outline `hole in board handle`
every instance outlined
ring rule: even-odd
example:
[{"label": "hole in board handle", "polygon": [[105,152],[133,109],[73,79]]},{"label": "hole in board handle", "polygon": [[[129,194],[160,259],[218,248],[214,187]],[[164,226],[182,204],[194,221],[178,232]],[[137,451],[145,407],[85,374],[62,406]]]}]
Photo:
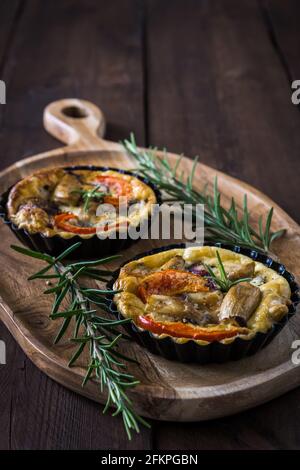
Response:
[{"label": "hole in board handle", "polygon": [[69,106],[62,109],[62,113],[66,116],[72,118],[77,118],[75,119],[81,118],[85,118],[88,116],[88,112],[83,108],[78,106]]}]

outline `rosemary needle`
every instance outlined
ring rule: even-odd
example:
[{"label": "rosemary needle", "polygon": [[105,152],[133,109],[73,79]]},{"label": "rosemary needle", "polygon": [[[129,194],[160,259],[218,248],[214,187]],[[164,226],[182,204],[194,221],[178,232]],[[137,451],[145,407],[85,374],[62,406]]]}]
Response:
[{"label": "rosemary needle", "polygon": [[[165,150],[163,158],[156,157],[157,149],[141,149],[137,147],[133,133],[131,134],[130,139],[123,142],[124,148],[136,161],[138,165],[137,172],[151,181],[173,201],[177,201],[183,204],[204,204],[205,239],[209,241],[240,245],[267,252],[269,251],[271,243],[285,233],[285,228],[274,232],[271,231],[271,226],[273,214],[273,207],[268,213],[264,224],[261,215],[258,221],[259,231],[255,230],[250,223],[250,215],[247,202],[247,195],[244,196],[244,201],[241,215],[238,214],[236,202],[232,197],[230,208],[226,209],[222,204],[221,194],[219,191],[217,177],[215,178],[213,196],[208,195],[205,187],[203,191],[196,191],[193,186],[194,177],[198,161],[195,159],[190,175],[186,176],[183,172],[179,172],[179,168],[182,157],[179,157],[172,167]],[[194,218],[200,217],[195,210],[194,211]]]},{"label": "rosemary needle", "polygon": [[217,261],[218,263],[219,276],[216,275],[210,266],[206,264],[204,265],[213,281],[217,284],[221,291],[226,292],[233,286],[241,282],[248,282],[252,280],[251,278],[242,278],[232,281],[229,279],[226,272],[222,261],[218,250],[216,250]]},{"label": "rosemary needle", "polygon": [[[72,319],[74,324],[74,331],[71,340],[79,345],[68,363],[70,367],[77,361],[84,351],[88,349],[90,358],[85,377],[83,381],[83,386],[90,380],[95,377],[99,380],[101,391],[106,389],[107,397],[104,413],[111,405],[117,410],[113,412],[113,416],[121,414],[127,435],[130,440],[134,431],[139,432],[139,423],[149,427],[148,423],[134,411],[133,405],[127,394],[127,390],[133,388],[139,383],[131,374],[126,372],[126,362],[137,362],[118,351],[119,342],[122,337],[128,339],[128,336],[119,331],[118,327],[130,322],[130,319],[118,320],[100,316],[97,310],[92,308],[92,305],[101,306],[102,312],[107,310],[105,296],[116,292],[108,289],[88,289],[79,281],[79,277],[87,275],[92,279],[107,278],[112,274],[108,271],[97,269],[96,266],[102,265],[116,258],[116,255],[95,261],[69,263],[63,264],[65,257],[77,248],[82,243],[78,242],[63,252],[56,258],[36,251],[13,245],[10,248],[24,255],[40,259],[46,263],[45,267],[30,277],[30,279],[54,279],[54,284],[44,292],[55,296],[50,316],[51,319],[63,318],[63,322],[54,341],[56,344],[66,335]],[[67,307],[61,309],[62,302],[67,303]],[[54,271],[54,274],[46,274],[50,270]]]},{"label": "rosemary needle", "polygon": [[75,190],[71,192],[75,194],[80,194],[84,202],[83,208],[84,212],[88,212],[88,210],[91,200],[94,199],[98,200],[98,202],[102,202],[104,197],[110,195],[106,192],[98,191],[101,186],[100,184],[94,188],[90,190]]}]

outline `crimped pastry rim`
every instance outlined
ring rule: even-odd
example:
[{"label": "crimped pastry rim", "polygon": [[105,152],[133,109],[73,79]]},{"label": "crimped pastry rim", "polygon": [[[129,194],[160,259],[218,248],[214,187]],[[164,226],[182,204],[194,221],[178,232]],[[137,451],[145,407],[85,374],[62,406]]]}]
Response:
[{"label": "crimped pastry rim", "polygon": [[[138,337],[146,339],[149,344],[156,345],[158,350],[161,350],[162,343],[164,343],[164,349],[169,349],[169,355],[173,359],[181,361],[180,353],[186,346],[186,349],[192,345],[196,349],[216,350],[219,345],[223,353],[225,348],[227,356],[230,356],[230,351],[239,343],[247,344],[247,349],[250,350],[252,345],[259,338],[260,345],[259,350],[277,335],[282,328],[296,312],[297,305],[300,301],[300,289],[293,275],[287,270],[283,264],[279,263],[260,251],[235,245],[231,245],[219,243],[212,243],[206,242],[204,246],[213,246],[230,250],[234,252],[246,255],[255,261],[259,261],[287,279],[291,289],[291,302],[288,313],[284,315],[279,322],[274,322],[270,328],[264,333],[258,331],[251,337],[243,335],[234,336],[231,341],[225,344],[220,340],[201,345],[192,338],[188,338],[183,342],[178,342],[178,338],[173,337],[169,335],[157,335],[148,330],[141,329],[133,321],[128,324],[127,331],[133,335],[139,343]],[[114,283],[118,277],[122,267],[132,261],[164,251],[187,247],[185,243],[165,246],[144,252],[123,263],[113,274],[112,279],[107,284],[107,288],[112,288]],[[113,299],[113,296],[108,296],[107,300],[109,308],[112,313],[120,318],[125,318],[119,311],[117,306]],[[202,362],[226,362],[218,359],[217,360]],[[165,354],[160,352],[160,355],[167,357]],[[235,357],[236,360],[241,357]],[[218,356],[218,354],[213,355]]]},{"label": "crimped pastry rim", "polygon": [[[27,230],[23,228],[19,228],[9,217],[7,209],[7,204],[10,193],[14,186],[25,178],[21,178],[7,189],[7,190],[0,195],[0,216],[6,224],[10,225],[15,232],[19,231],[29,238],[35,235],[37,235],[46,240],[64,239],[62,240],[72,241],[75,237],[83,242],[91,239],[98,235],[96,233],[91,235],[73,234],[66,238],[57,233],[52,236],[48,236],[41,232],[31,233]],[[152,182],[133,171],[104,166],[92,165],[71,165],[67,166],[57,166],[52,168],[63,170],[72,170],[107,171],[113,171],[122,174],[128,175],[136,178],[149,187],[154,193],[156,200],[156,204],[161,204],[161,194],[157,187]],[[49,170],[53,167],[46,167],[39,170]],[[149,213],[147,218],[143,219],[144,222],[149,218]]]}]

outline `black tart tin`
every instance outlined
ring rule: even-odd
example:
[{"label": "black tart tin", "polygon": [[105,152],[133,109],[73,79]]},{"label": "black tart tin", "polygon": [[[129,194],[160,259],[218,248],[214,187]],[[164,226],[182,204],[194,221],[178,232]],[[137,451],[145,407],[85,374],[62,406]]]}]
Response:
[{"label": "black tart tin", "polygon": [[[191,340],[183,344],[180,344],[173,340],[170,336],[160,339],[149,331],[138,328],[133,322],[123,325],[127,332],[137,343],[146,348],[152,353],[159,355],[167,359],[188,363],[192,362],[201,364],[214,363],[223,363],[232,360],[238,360],[256,353],[270,343],[295,313],[297,305],[300,301],[300,292],[299,287],[295,281],[294,276],[286,270],[285,266],[275,261],[266,255],[254,250],[233,245],[205,243],[205,245],[228,249],[234,252],[248,256],[254,260],[262,263],[266,266],[272,269],[284,277],[289,283],[291,290],[291,299],[292,303],[289,307],[289,312],[278,322],[273,324],[271,328],[265,333],[258,332],[252,339],[248,340],[239,337],[235,339],[229,344],[223,344],[220,342],[213,342],[202,346]],[[186,248],[186,244],[178,244],[164,247],[140,254],[123,264],[123,265],[146,256],[176,248]],[[124,318],[118,310],[112,295],[107,300],[110,311],[120,319]],[[118,270],[114,272],[113,277],[106,286],[112,290],[115,281],[118,277],[122,265]]]},{"label": "black tart tin", "polygon": [[[72,259],[93,259],[114,254],[122,250],[127,248],[139,240],[134,240],[129,238],[123,239],[119,238],[117,232],[115,240],[108,238],[101,240],[95,235],[88,239],[84,239],[77,235],[69,239],[65,239],[58,235],[51,237],[47,237],[41,233],[31,234],[24,229],[19,228],[9,220],[7,210],[7,202],[12,186],[0,196],[0,216],[4,222],[21,242],[31,249],[57,256],[66,249],[76,243],[81,241],[81,246],[71,254]],[[72,171],[77,170],[114,171],[123,174],[131,175],[143,182],[154,191],[156,198],[157,204],[161,204],[161,193],[150,181],[132,172],[109,167],[103,167],[91,165],[62,167],[62,169]],[[150,224],[150,217],[147,222]]]}]

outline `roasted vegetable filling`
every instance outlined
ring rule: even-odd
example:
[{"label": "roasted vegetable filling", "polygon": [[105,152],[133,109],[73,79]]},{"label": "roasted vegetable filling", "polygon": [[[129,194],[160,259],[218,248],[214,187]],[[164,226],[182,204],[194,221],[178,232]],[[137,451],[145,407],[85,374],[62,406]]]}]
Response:
[{"label": "roasted vegetable filling", "polygon": [[245,256],[226,250],[213,247],[195,247],[184,249],[176,249],[158,253],[129,263],[122,268],[113,288],[123,291],[115,295],[115,301],[120,312],[126,317],[131,317],[137,326],[159,336],[164,335],[172,336],[176,341],[185,341],[191,339],[202,342],[229,341],[238,336],[251,337],[258,331],[265,332],[277,321],[287,314],[291,294],[288,282],[273,270]]},{"label": "roasted vegetable filling", "polygon": [[[10,192],[7,206],[9,216],[13,223],[20,228],[26,229],[30,233],[42,233],[47,236],[52,236],[59,233],[63,238],[70,238],[75,235],[79,235],[85,238],[92,237],[95,233],[126,230],[129,225],[138,226],[140,222],[148,217],[156,200],[155,194],[151,188],[133,175],[125,174],[110,170],[104,171],[56,168],[42,171],[25,178],[14,186]],[[120,210],[120,207],[126,207],[128,210]]]}]

